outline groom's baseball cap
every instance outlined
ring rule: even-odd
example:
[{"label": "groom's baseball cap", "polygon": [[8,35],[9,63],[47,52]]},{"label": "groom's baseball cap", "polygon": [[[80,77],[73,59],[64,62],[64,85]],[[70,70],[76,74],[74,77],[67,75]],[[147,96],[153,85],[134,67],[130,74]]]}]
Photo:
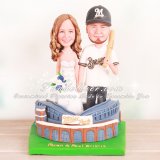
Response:
[{"label": "groom's baseball cap", "polygon": [[86,17],[86,24],[97,23],[105,23],[109,26],[111,26],[111,16],[110,12],[103,6],[99,5],[97,6],[95,6],[89,9],[89,10]]}]

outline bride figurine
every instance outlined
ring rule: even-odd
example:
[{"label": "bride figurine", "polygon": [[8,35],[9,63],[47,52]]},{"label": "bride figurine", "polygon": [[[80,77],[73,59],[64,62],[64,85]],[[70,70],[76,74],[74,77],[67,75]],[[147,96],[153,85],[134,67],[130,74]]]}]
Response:
[{"label": "bride figurine", "polygon": [[73,112],[77,114],[79,114],[83,112],[83,108],[81,100],[77,91],[78,77],[79,67],[78,62],[79,57],[79,53],[81,50],[80,43],[81,45],[81,39],[80,30],[77,23],[75,19],[72,15],[68,14],[63,14],[59,16],[58,16],[55,21],[53,25],[53,27],[51,31],[51,37],[50,48],[52,52],[52,57],[53,61],[57,61],[56,70],[56,74],[61,73],[64,77],[66,81],[66,86],[64,91],[58,93],[58,99],[57,103],[59,104],[68,110]]}]

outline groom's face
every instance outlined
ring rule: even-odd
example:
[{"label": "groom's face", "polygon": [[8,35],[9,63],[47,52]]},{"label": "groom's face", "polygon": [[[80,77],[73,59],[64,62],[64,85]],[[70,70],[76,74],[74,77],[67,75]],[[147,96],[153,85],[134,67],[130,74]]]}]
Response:
[{"label": "groom's face", "polygon": [[92,24],[88,24],[86,27],[86,30],[88,34],[89,39],[94,43],[99,44],[101,44],[105,42],[108,38],[110,31],[110,27],[108,26],[104,23],[90,23]]}]

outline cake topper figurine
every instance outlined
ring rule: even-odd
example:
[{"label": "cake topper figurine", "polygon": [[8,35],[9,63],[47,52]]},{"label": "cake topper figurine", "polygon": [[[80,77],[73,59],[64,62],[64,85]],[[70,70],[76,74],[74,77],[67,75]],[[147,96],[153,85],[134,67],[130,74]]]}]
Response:
[{"label": "cake topper figurine", "polygon": [[118,74],[118,65],[119,63],[116,54],[112,49],[113,47],[114,35],[113,30],[112,32],[110,28],[111,26],[111,16],[109,11],[103,6],[99,5],[100,6],[95,6],[90,9],[89,10],[86,17],[86,29],[88,36],[90,40],[93,44],[88,46],[84,49],[80,59],[79,66],[80,64],[79,81],[79,86],[83,87],[84,83],[84,74],[86,69],[86,71],[85,82],[88,87],[87,90],[87,101],[84,107],[85,110],[95,105],[106,101],[107,92],[107,88],[109,85],[109,77],[110,71],[114,74]]},{"label": "cake topper figurine", "polygon": [[[116,54],[113,50],[114,34],[110,29],[111,23],[111,17],[109,12],[104,6],[93,6],[88,12],[86,19],[86,28],[89,38],[93,44],[84,48],[79,62],[79,54],[81,51],[81,36],[79,28],[75,19],[71,14],[63,14],[57,17],[51,31],[51,37],[50,48],[52,52],[52,59],[57,62],[56,65],[56,74],[58,74],[57,81],[51,85],[56,86],[58,98],[57,102],[49,100],[42,101],[38,99],[35,104],[35,124],[32,125],[29,141],[29,153],[32,154],[68,155],[124,155],[125,151],[125,123],[121,122],[120,109],[120,104],[118,100],[106,99],[107,93],[107,88],[109,85],[109,72],[116,74],[118,73],[118,61]],[[87,97],[87,102],[85,106],[83,106],[77,90],[82,86],[84,77],[88,86]],[[84,76],[85,70],[87,74]],[[115,140],[108,140],[112,138]]]}]

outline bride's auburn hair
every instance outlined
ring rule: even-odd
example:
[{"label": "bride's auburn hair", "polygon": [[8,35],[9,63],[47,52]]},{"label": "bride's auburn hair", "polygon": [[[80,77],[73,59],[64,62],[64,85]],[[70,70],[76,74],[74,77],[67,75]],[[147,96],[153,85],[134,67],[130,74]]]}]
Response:
[{"label": "bride's auburn hair", "polygon": [[79,54],[82,49],[80,45],[81,43],[81,37],[80,30],[77,23],[75,19],[72,15],[68,14],[63,14],[59,16],[58,16],[55,21],[52,28],[50,36],[51,39],[50,44],[50,48],[52,53],[52,57],[53,61],[57,61],[58,57],[60,56],[60,52],[62,51],[64,47],[58,42],[58,36],[59,30],[61,26],[64,21],[69,19],[72,23],[75,29],[75,40],[71,46],[71,49],[76,53],[78,58],[79,58]]}]

